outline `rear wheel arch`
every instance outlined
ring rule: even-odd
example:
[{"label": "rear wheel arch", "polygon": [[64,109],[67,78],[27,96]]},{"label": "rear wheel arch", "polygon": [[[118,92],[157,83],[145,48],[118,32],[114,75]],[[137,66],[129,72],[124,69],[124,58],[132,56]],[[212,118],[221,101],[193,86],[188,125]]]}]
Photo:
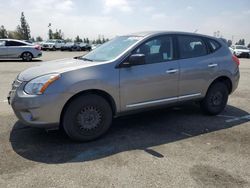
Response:
[{"label": "rear wheel arch", "polygon": [[216,83],[220,82],[225,84],[226,85],[228,89],[228,93],[231,94],[232,90],[232,82],[230,78],[226,76],[221,76],[217,78],[209,85],[209,86],[207,90],[208,91],[211,86],[215,83]]},{"label": "rear wheel arch", "polygon": [[19,56],[22,58],[24,53],[29,53],[33,56],[31,57],[34,58],[34,56],[32,52],[28,51],[26,51],[22,52],[23,53]]},{"label": "rear wheel arch", "polygon": [[117,110],[115,101],[111,95],[106,92],[102,90],[95,89],[92,89],[88,90],[82,91],[74,95],[69,99],[68,100],[64,105],[64,106],[61,112],[60,119],[60,127],[62,127],[61,123],[65,112],[69,104],[75,99],[79,97],[81,97],[85,95],[87,96],[89,94],[94,94],[99,96],[103,98],[107,101],[110,106],[111,107],[113,116],[116,114]]},{"label": "rear wheel arch", "polygon": [[[21,57],[23,61],[32,61],[32,60],[34,57],[33,53],[29,51],[25,51],[21,54],[20,59]],[[30,54],[31,56],[28,60],[27,57],[24,57],[24,54]]]}]

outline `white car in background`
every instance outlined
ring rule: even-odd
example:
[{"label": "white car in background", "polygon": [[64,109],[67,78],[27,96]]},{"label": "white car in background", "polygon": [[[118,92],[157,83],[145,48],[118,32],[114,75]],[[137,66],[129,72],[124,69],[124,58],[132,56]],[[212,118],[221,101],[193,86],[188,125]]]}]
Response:
[{"label": "white car in background", "polygon": [[38,45],[36,45],[19,40],[9,39],[0,39],[0,59],[16,59],[20,58],[24,61],[30,61],[34,58],[37,58],[42,56],[41,47]]},{"label": "white car in background", "polygon": [[238,57],[243,57],[250,58],[250,51],[246,46],[242,45],[234,45],[230,47],[232,48],[231,49],[233,50],[233,54]]},{"label": "white car in background", "polygon": [[42,50],[55,50],[53,51],[60,49],[61,49],[62,46],[65,45],[65,41],[63,40],[56,39],[53,39],[49,40],[45,42],[42,43]]}]

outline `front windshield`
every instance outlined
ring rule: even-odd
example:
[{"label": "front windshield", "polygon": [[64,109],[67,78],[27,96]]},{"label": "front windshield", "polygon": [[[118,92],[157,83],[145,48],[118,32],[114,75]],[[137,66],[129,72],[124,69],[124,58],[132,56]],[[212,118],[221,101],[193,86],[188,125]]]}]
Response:
[{"label": "front windshield", "polygon": [[57,41],[53,40],[49,40],[46,42],[51,43],[55,43]]},{"label": "front windshield", "polygon": [[248,49],[244,46],[236,46],[236,49]]},{"label": "front windshield", "polygon": [[108,61],[112,60],[116,58],[120,55],[126,50],[138,41],[142,39],[142,37],[134,36],[119,36],[121,37],[117,37],[110,41],[105,43],[91,52],[81,58],[93,61]]}]

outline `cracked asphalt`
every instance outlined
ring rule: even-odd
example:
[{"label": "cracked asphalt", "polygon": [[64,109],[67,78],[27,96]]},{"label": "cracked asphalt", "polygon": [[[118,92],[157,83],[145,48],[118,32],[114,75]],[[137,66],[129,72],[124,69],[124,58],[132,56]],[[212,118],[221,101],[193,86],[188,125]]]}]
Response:
[{"label": "cracked asphalt", "polygon": [[20,71],[44,61],[81,55],[79,52],[43,52],[43,57],[39,60],[28,63],[20,61],[0,61],[0,187],[6,188],[21,187],[19,188],[38,187],[132,187],[140,188],[155,187],[250,187],[250,86],[249,82],[250,76],[250,59],[241,59],[240,71],[241,77],[238,89],[230,97],[228,105],[223,113],[217,116],[207,116],[202,114],[198,106],[189,104],[119,118],[114,120],[111,130],[103,137],[96,141],[85,143],[73,143],[62,131],[53,131],[47,132],[41,129],[30,128],[18,122],[6,100],[7,95],[13,80]]}]

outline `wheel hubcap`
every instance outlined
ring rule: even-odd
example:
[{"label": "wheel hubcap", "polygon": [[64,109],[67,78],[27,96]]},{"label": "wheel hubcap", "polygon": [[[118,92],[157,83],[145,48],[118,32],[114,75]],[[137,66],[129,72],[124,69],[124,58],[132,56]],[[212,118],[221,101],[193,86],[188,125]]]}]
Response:
[{"label": "wheel hubcap", "polygon": [[31,59],[31,55],[28,53],[24,53],[23,56],[24,59],[28,61]]},{"label": "wheel hubcap", "polygon": [[86,107],[81,110],[78,114],[76,119],[80,129],[83,130],[91,130],[97,128],[101,122],[102,118],[101,112],[95,107],[91,107]]},{"label": "wheel hubcap", "polygon": [[221,105],[223,97],[223,96],[221,92],[218,92],[214,94],[211,99],[211,102],[213,106],[217,106]]}]

